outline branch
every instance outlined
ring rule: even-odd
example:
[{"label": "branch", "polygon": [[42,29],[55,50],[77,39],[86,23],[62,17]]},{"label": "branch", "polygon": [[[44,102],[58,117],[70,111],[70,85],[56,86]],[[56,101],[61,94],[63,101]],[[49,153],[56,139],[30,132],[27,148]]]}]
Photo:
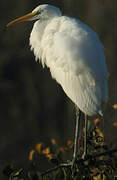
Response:
[{"label": "branch", "polygon": [[110,155],[117,152],[117,149],[112,149],[112,150],[101,153],[93,155],[92,157],[96,158],[102,156]]},{"label": "branch", "polygon": [[[87,161],[87,160],[91,158],[89,157],[95,158],[99,158],[97,157],[103,156],[110,155],[117,152],[117,149],[112,149],[112,150],[97,154],[93,155],[90,155],[88,156],[84,159],[80,159],[76,160],[76,163],[78,163],[82,161],[83,162]],[[57,170],[57,169],[67,167],[71,167],[73,165],[71,161],[70,163],[63,163],[59,165],[49,169],[44,172],[41,173],[42,177],[43,176]]]},{"label": "branch", "polygon": [[54,167],[55,168],[51,168],[47,170],[46,171],[41,173],[42,177],[43,176],[50,173],[51,172],[55,171],[60,168],[69,167],[73,164],[71,163],[63,163],[59,165]]}]

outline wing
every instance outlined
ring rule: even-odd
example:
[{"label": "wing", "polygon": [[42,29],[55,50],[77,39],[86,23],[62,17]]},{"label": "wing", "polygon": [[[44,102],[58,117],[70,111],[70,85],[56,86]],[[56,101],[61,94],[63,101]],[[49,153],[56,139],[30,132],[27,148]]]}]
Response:
[{"label": "wing", "polygon": [[[107,70],[105,62],[104,49],[96,33],[88,27],[85,25],[79,22],[78,26],[77,23],[74,28],[77,32],[72,33],[73,31],[65,33],[66,32],[57,32],[54,36],[54,43],[53,48],[57,58],[56,63],[53,67],[55,68],[50,68],[51,71],[54,78],[60,83],[67,95],[71,98],[73,102],[75,102],[82,111],[89,115],[92,115],[102,111],[102,103],[104,102],[106,103],[108,98],[107,81]],[[76,30],[80,28],[79,32]],[[69,29],[68,26],[67,29]]]},{"label": "wing", "polygon": [[89,74],[84,74],[76,76],[67,72],[65,72],[60,68],[54,69],[54,67],[51,71],[52,75],[62,87],[64,91],[67,95],[73,102],[74,103],[80,108],[81,111],[90,116],[92,116],[98,113],[102,114],[102,109],[101,105],[102,99],[102,88],[99,87],[103,86],[99,83],[97,83],[93,86],[89,85],[88,81],[87,80],[87,75]]}]

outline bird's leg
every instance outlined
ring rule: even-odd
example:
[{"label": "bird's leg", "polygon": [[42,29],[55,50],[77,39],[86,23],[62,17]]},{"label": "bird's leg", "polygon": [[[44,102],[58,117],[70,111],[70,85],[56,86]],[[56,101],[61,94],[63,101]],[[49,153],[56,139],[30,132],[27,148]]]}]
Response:
[{"label": "bird's leg", "polygon": [[70,166],[71,167],[72,177],[74,180],[75,180],[75,175],[74,177],[75,173],[76,170],[75,169],[75,164],[77,152],[77,149],[80,147],[77,146],[79,141],[80,131],[80,123],[81,113],[80,109],[76,108],[76,120],[75,133],[74,144],[73,157],[72,161],[64,164],[60,164],[66,166]]},{"label": "bird's leg", "polygon": [[80,123],[81,113],[80,108],[79,110],[76,106],[76,120],[75,133],[74,142],[73,157],[72,161],[67,163],[61,164],[62,165],[67,166],[71,166],[71,169],[73,173],[73,171],[75,162],[77,153],[78,146],[77,146],[79,141],[80,131]]},{"label": "bird's leg", "polygon": [[82,156],[83,160],[86,156],[87,154],[87,132],[88,124],[87,115],[85,113],[85,121],[84,134],[84,152]]},{"label": "bird's leg", "polygon": [[76,159],[77,150],[78,146],[77,148],[80,132],[80,123],[81,113],[80,109],[76,108],[76,121],[75,134],[74,145],[74,149],[73,156],[72,163],[73,165]]},{"label": "bird's leg", "polygon": [[81,113],[80,108],[79,110],[76,106],[76,121],[75,134],[74,145],[73,158],[71,164],[71,166],[72,176],[74,180],[75,178],[74,174],[76,170],[75,169],[75,164],[77,153],[77,149],[79,148],[78,145],[80,133],[80,123]]}]

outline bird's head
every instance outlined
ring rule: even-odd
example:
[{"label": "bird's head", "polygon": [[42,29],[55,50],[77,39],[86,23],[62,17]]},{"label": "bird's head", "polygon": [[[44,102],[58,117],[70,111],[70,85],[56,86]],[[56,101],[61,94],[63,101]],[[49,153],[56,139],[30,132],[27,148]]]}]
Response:
[{"label": "bird's head", "polygon": [[54,6],[46,4],[42,5],[41,5],[37,7],[30,13],[16,19],[12,21],[7,24],[8,27],[16,23],[22,22],[25,21],[40,20],[47,20],[53,17],[57,16],[61,16],[61,12],[60,9]]}]

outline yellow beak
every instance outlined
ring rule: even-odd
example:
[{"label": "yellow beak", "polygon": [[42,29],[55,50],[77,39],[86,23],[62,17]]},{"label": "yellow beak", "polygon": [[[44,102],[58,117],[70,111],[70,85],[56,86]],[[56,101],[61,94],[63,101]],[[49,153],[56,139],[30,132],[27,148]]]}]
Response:
[{"label": "yellow beak", "polygon": [[25,15],[14,20],[8,23],[7,26],[8,27],[16,23],[22,22],[26,20],[28,20],[36,14],[36,12],[32,12],[30,13]]}]

